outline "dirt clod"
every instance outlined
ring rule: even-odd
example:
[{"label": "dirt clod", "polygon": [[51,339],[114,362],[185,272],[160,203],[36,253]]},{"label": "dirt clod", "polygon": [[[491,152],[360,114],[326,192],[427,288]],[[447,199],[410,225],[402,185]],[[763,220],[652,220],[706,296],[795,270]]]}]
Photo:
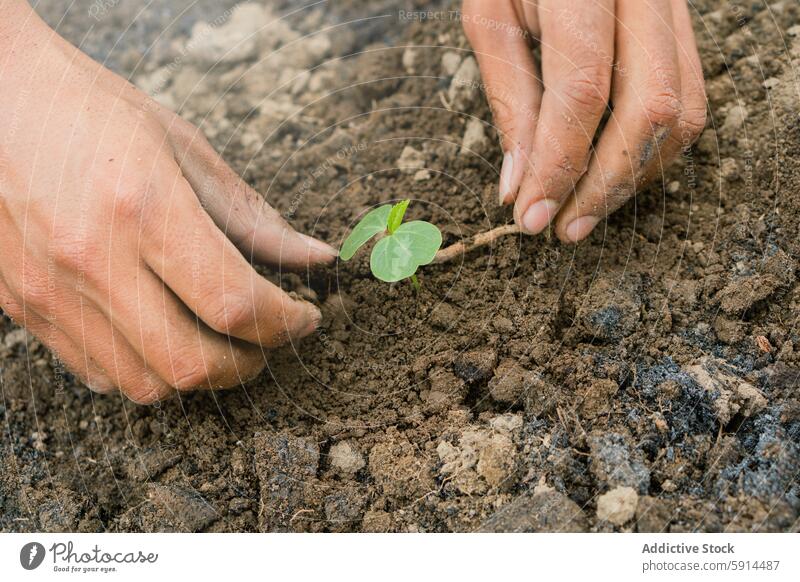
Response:
[{"label": "dirt clod", "polygon": [[639,497],[635,489],[628,487],[619,487],[599,496],[597,500],[597,515],[598,519],[609,522],[617,526],[622,526],[633,518],[636,512]]},{"label": "dirt clod", "polygon": [[580,507],[566,496],[550,488],[530,494],[523,494],[491,516],[481,527],[479,531],[488,532],[503,532],[526,533],[534,532],[545,533],[577,533],[587,531],[587,519]]},{"label": "dirt clod", "polygon": [[363,456],[353,442],[349,441],[342,441],[332,446],[329,452],[330,463],[333,468],[346,475],[351,475],[358,472],[364,467],[366,463]]}]

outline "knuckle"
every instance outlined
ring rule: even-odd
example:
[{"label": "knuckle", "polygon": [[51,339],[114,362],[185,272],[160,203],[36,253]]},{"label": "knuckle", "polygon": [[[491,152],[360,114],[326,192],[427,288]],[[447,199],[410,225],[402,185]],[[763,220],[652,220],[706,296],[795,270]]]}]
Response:
[{"label": "knuckle", "polygon": [[707,111],[704,100],[695,106],[693,105],[685,108],[680,118],[679,124],[682,141],[689,142],[685,145],[690,145],[698,138],[705,128],[707,120]]},{"label": "knuckle", "polygon": [[589,64],[578,68],[564,79],[561,90],[565,102],[569,109],[579,113],[586,113],[596,116],[600,116],[607,106],[610,92],[610,74],[597,64]]},{"label": "knuckle", "polygon": [[193,145],[197,145],[213,149],[205,134],[198,126],[191,122],[176,115],[171,121],[170,129],[174,131],[183,138],[187,140]]},{"label": "knuckle", "polygon": [[182,135],[189,136],[196,134],[202,135],[197,126],[189,121],[177,115],[172,115],[170,118],[170,129],[173,130]]},{"label": "knuckle", "polygon": [[648,125],[648,129],[660,127],[673,127],[679,119],[681,114],[681,107],[674,95],[668,92],[659,92],[645,96],[643,103],[643,107],[644,119]]},{"label": "knuckle", "polygon": [[60,271],[78,276],[81,285],[85,283],[94,288],[104,290],[108,289],[107,271],[105,267],[109,249],[107,247],[109,243],[103,243],[97,235],[78,236],[65,230],[55,232],[51,241],[51,257],[53,265]]},{"label": "knuckle", "polygon": [[55,232],[51,241],[51,255],[54,265],[69,272],[83,271],[87,270],[87,258],[94,255],[94,250],[90,248],[88,241],[80,238],[69,232],[61,231],[62,232]]},{"label": "knuckle", "polygon": [[652,127],[673,127],[678,121],[681,115],[682,107],[679,95],[680,95],[678,76],[672,68],[662,63],[655,63],[652,69],[649,80],[642,92],[642,107],[646,122]]},{"label": "knuckle", "polygon": [[546,124],[541,124],[539,128],[543,150],[542,155],[547,161],[544,168],[540,174],[541,184],[546,185],[547,189],[561,191],[565,188],[572,188],[585,173],[587,169],[590,157],[589,144],[582,140],[566,139],[564,135],[551,129]]},{"label": "knuckle", "polygon": [[253,299],[248,292],[240,290],[229,290],[214,298],[212,302],[213,307],[209,311],[207,324],[215,331],[229,335],[234,335],[238,332],[249,330],[255,318],[255,308]]},{"label": "knuckle", "polygon": [[210,380],[205,359],[203,358],[202,354],[198,353],[177,358],[173,365],[173,377],[170,383],[176,389],[180,391],[189,391],[209,385]]},{"label": "knuckle", "polygon": [[135,221],[137,223],[146,217],[151,200],[155,199],[152,187],[148,186],[140,186],[136,187],[125,187],[117,188],[113,200],[114,214],[122,219],[126,221]]}]

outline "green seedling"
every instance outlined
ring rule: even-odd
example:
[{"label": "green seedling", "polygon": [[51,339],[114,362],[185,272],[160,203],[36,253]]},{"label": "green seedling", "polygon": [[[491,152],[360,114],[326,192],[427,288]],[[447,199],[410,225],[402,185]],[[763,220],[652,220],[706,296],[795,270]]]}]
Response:
[{"label": "green seedling", "polygon": [[394,282],[409,278],[417,291],[419,284],[416,274],[417,269],[432,262],[442,244],[442,236],[440,230],[433,224],[419,220],[402,223],[410,200],[404,200],[394,205],[383,205],[368,212],[352,231],[340,249],[340,258],[344,261],[350,260],[360,248],[377,235],[382,235],[373,248],[370,259],[370,268],[375,277],[385,282]]}]

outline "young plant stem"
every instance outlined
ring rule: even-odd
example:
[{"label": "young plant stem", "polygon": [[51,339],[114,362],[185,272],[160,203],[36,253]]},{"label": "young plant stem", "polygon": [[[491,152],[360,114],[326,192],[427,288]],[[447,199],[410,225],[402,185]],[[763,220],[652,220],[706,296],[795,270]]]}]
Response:
[{"label": "young plant stem", "polygon": [[507,235],[516,234],[520,232],[520,228],[515,224],[510,224],[495,228],[485,232],[478,233],[466,242],[460,242],[439,250],[432,263],[437,264],[447,262],[463,255],[477,248],[491,243],[501,237]]},{"label": "young plant stem", "polygon": [[413,274],[410,278],[410,280],[416,292],[420,292],[421,288],[421,287],[416,274]]}]

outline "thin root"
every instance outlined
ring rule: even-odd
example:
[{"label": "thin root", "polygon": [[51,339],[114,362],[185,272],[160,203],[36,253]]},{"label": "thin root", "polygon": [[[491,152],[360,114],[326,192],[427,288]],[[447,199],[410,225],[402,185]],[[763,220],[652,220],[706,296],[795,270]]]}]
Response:
[{"label": "thin root", "polygon": [[519,233],[521,229],[515,224],[510,224],[495,228],[491,230],[474,235],[468,242],[460,242],[440,250],[436,254],[433,263],[436,264],[447,262],[456,258],[477,248],[491,243],[502,236]]}]

